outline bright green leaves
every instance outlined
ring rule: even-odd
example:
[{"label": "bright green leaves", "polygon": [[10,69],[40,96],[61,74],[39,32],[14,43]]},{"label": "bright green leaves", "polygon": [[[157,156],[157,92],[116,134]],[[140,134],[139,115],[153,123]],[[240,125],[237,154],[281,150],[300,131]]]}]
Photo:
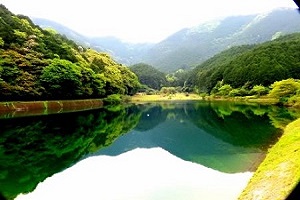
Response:
[{"label": "bright green leaves", "polygon": [[298,91],[300,91],[300,82],[296,80],[292,79],[288,79],[286,80],[278,81],[272,84],[271,86],[272,90],[271,90],[269,95],[273,97],[280,98],[288,98],[297,94]]},{"label": "bright green leaves", "polygon": [[2,38],[1,36],[0,39],[0,47],[3,47],[5,43],[3,39]]},{"label": "bright green leaves", "polygon": [[130,68],[138,77],[140,82],[145,85],[153,89],[160,90],[162,86],[166,86],[166,82],[167,82],[165,74],[159,71],[152,66],[142,63],[131,66]]},{"label": "bright green leaves", "polygon": [[259,96],[268,94],[269,90],[267,87],[260,85],[256,85],[251,89],[250,94],[251,94]]},{"label": "bright green leaves", "polygon": [[20,72],[17,66],[10,62],[9,59],[2,59],[4,60],[0,60],[0,77],[3,81],[4,80],[9,83],[14,85],[15,84],[15,80],[18,76],[20,73]]},{"label": "bright green leaves", "polygon": [[80,98],[103,97],[108,95],[117,93],[122,94],[129,94],[134,91],[134,89],[138,87],[139,83],[136,76],[125,67],[121,66],[106,66],[104,72],[100,74],[95,73],[91,68],[81,67],[69,61],[60,59],[53,59],[50,65],[44,68],[41,75],[40,80],[41,86],[44,88],[48,98],[54,99],[71,98]]},{"label": "bright green leaves", "polygon": [[50,98],[60,98],[64,97],[66,98],[75,96],[79,96],[82,94],[81,93],[80,89],[82,84],[81,81],[81,77],[80,68],[76,65],[71,62],[66,60],[54,59],[50,65],[44,68],[42,74],[40,78],[41,85],[45,88],[46,92]]}]

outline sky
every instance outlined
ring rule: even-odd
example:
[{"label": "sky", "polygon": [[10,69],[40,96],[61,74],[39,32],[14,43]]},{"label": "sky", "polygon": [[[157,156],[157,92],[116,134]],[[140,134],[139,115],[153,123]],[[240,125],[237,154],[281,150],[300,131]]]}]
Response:
[{"label": "sky", "polygon": [[266,12],[280,7],[297,8],[296,4],[291,0],[253,0],[249,1],[243,0],[209,0],[205,1],[201,0],[71,0],[0,0],[0,3],[5,5],[11,11],[15,14],[22,14],[31,17],[35,17],[49,19],[64,25],[86,36],[114,36],[124,41],[136,43],[151,42],[159,42],[174,33],[184,28],[196,26],[207,21],[228,16],[245,15]]}]

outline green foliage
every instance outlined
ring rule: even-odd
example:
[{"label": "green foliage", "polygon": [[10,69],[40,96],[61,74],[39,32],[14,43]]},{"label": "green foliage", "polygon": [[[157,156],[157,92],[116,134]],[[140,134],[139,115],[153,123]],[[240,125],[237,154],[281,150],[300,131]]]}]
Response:
[{"label": "green foliage", "polygon": [[220,91],[219,90],[223,85],[223,81],[218,81],[214,87],[211,92],[212,94],[216,94]]},{"label": "green foliage", "polygon": [[197,67],[194,71],[195,76],[190,79],[192,85],[194,85],[198,88],[200,92],[205,92],[214,93],[213,89],[219,80],[225,83],[230,85],[234,88],[239,88],[243,86],[247,83],[250,88],[254,87],[256,85],[261,85],[266,87],[277,81],[290,78],[294,78],[296,79],[300,78],[300,70],[299,66],[300,62],[300,33],[296,33],[290,35],[282,36],[272,41],[253,46],[247,46],[235,47],[225,51],[213,57]]},{"label": "green foliage", "polygon": [[79,97],[81,94],[80,88],[82,83],[80,82],[81,77],[80,68],[71,62],[66,60],[54,59],[49,66],[45,67],[42,72],[42,74],[40,78],[41,85],[45,88],[47,95],[48,93],[49,98],[60,98],[64,97],[66,98],[75,97]]},{"label": "green foliage", "polygon": [[5,43],[4,42],[2,38],[0,36],[0,47],[3,47]]},{"label": "green foliage", "polygon": [[271,97],[275,97],[277,98],[285,101],[285,99],[289,98],[297,94],[297,90],[298,92],[300,89],[300,82],[297,80],[292,79],[288,79],[286,80],[278,81],[274,82],[271,86],[271,90],[269,94]]},{"label": "green foliage", "polygon": [[162,87],[160,91],[160,93],[167,95],[171,94],[175,94],[177,91],[175,87]]},{"label": "green foliage", "polygon": [[166,76],[163,72],[161,72],[159,71],[152,66],[142,63],[131,66],[130,67],[131,71],[132,71],[137,75],[139,80],[142,84],[146,85],[151,88],[156,90],[160,90],[162,88],[160,87],[166,86],[166,81],[167,83]]},{"label": "green foliage", "polygon": [[121,103],[122,101],[122,99],[120,95],[118,94],[113,94],[111,95],[110,95],[104,99],[103,100],[105,105],[117,105]]},{"label": "green foliage", "polygon": [[232,87],[228,84],[226,84],[222,86],[218,89],[218,94],[219,94],[223,96],[228,96],[231,91],[232,91]]},{"label": "green foliage", "polygon": [[187,81],[191,74],[191,71],[189,70],[180,69],[176,71],[176,72],[168,74],[167,75],[166,77],[168,82],[170,86],[176,87],[181,86],[179,87],[187,88]]},{"label": "green foliage", "polygon": [[15,83],[16,78],[17,78],[20,73],[20,71],[19,71],[17,66],[13,65],[9,65],[8,63],[3,60],[2,61],[1,63],[0,61],[0,76],[2,80],[4,80],[9,83],[14,85]]},{"label": "green foliage", "polygon": [[268,88],[261,85],[256,85],[250,90],[250,94],[255,95],[259,96],[258,97],[262,95],[267,95],[269,91],[269,90]]}]

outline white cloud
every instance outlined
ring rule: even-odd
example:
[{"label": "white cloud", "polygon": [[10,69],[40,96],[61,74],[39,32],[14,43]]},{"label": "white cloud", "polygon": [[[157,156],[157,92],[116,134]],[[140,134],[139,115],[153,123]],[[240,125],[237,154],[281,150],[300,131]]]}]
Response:
[{"label": "white cloud", "polygon": [[154,41],[158,41],[183,28],[197,25],[205,21],[213,19],[217,17],[232,15],[258,13],[273,9],[279,7],[296,7],[293,1],[279,0],[255,0],[251,1],[231,0],[224,1],[216,0],[203,1],[197,0],[108,0],[97,0],[73,1],[53,0],[49,1],[37,0],[0,0],[4,5],[14,13],[37,17],[50,19],[63,24],[83,34],[97,36],[113,35],[125,40],[137,42]]}]

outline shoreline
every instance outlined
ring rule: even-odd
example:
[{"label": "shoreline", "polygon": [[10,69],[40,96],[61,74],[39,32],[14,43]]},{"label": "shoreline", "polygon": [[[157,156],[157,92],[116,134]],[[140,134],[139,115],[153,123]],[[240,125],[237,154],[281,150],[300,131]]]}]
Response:
[{"label": "shoreline", "polygon": [[195,100],[212,101],[225,101],[229,102],[246,103],[257,103],[267,105],[274,105],[278,104],[278,100],[274,98],[264,97],[247,96],[245,97],[223,97],[215,96],[217,97],[207,96],[203,97],[203,96],[196,94],[193,93],[189,94],[181,93],[178,93],[174,94],[168,94],[170,95],[162,94],[149,95],[145,94],[137,94],[131,97],[130,101],[134,103],[145,102],[150,102],[171,101],[191,101]]},{"label": "shoreline", "polygon": [[149,102],[168,101],[179,101],[198,100],[202,100],[204,99],[200,96],[196,94],[187,94],[183,93],[169,94],[170,95],[164,94],[160,94],[150,95],[139,93],[141,94],[137,94],[131,97],[130,98],[130,102]]},{"label": "shoreline", "polygon": [[259,166],[243,191],[240,196],[238,200],[251,199],[264,199],[283,200],[287,198],[291,193],[296,186],[300,181],[300,170],[299,172],[300,164],[300,117],[286,126],[284,133],[277,143],[272,147],[270,148],[268,153],[265,159]]}]

